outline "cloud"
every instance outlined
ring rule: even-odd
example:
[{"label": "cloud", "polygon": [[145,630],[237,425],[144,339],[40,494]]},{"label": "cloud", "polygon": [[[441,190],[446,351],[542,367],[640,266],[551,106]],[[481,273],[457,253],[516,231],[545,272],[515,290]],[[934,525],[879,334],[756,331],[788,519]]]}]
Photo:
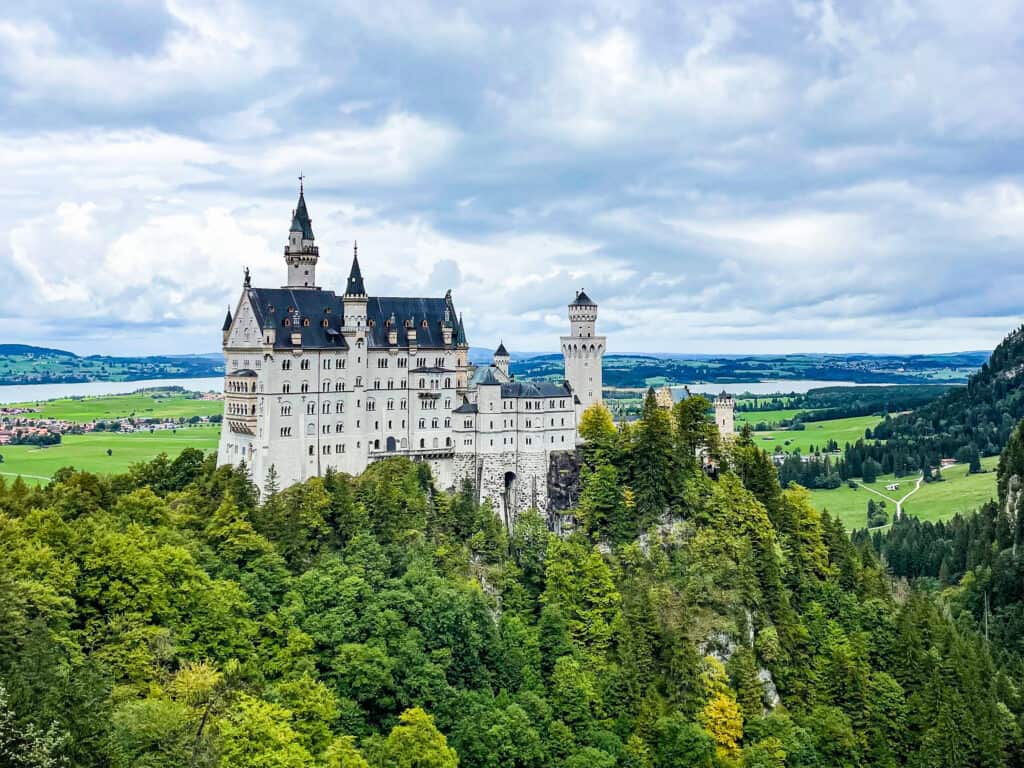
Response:
[{"label": "cloud", "polygon": [[356,238],[369,290],[380,293],[439,294],[451,286],[475,345],[505,340],[513,350],[555,351],[571,292],[583,286],[600,304],[600,322],[616,351],[942,350],[991,347],[1018,319],[1024,279],[1024,167],[1020,162],[1024,109],[1016,84],[1023,79],[1024,9],[1018,2],[995,0],[982,12],[951,0],[795,0],[787,5],[735,0],[724,3],[533,5],[354,2],[281,12],[269,3],[170,1],[155,4],[34,6],[0,10],[0,222],[0,314],[10,338],[92,351],[208,351],[217,348],[224,305],[236,299],[243,265],[259,284],[281,284],[281,248],[301,171],[322,254],[318,273],[325,288],[342,286]]}]

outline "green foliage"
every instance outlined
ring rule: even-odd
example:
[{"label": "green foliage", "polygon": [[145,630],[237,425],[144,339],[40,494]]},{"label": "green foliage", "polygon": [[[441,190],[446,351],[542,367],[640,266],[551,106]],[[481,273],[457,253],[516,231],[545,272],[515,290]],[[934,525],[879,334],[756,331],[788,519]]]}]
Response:
[{"label": "green foliage", "polygon": [[[336,474],[257,497],[245,473],[190,454],[179,461],[162,458],[109,479],[65,469],[43,490],[0,480],[0,751],[14,765],[363,768],[458,765],[483,768],[721,766],[1020,765],[1024,619],[1016,521],[995,506],[937,527],[897,520],[889,534],[847,536],[838,520],[816,512],[803,488],[781,489],[771,461],[746,434],[721,447],[709,435],[701,403],[688,406],[648,411],[639,425],[616,430],[596,413],[574,533],[556,537],[535,509],[520,514],[510,532],[471,489],[440,493],[423,467],[400,458],[379,462],[358,479]],[[895,595],[878,551],[895,574],[940,579],[947,590],[937,595],[926,581]],[[697,455],[716,459],[717,475],[701,472]],[[1003,473],[1017,471],[1009,453]]]}]

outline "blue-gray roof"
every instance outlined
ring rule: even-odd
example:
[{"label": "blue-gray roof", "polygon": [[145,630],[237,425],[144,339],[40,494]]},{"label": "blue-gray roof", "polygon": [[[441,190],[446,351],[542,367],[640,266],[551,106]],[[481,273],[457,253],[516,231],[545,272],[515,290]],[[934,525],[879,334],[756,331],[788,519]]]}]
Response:
[{"label": "blue-gray roof", "polygon": [[558,383],[547,381],[515,381],[502,384],[501,393],[502,398],[522,398],[526,399],[536,398],[569,397],[571,390],[567,382]]},{"label": "blue-gray roof", "polygon": [[[248,294],[260,327],[277,329],[275,347],[280,348],[291,348],[291,334],[294,330],[294,323],[285,328],[284,321],[289,309],[296,310],[301,320],[309,320],[308,326],[300,324],[303,348],[327,348],[344,349],[348,346],[340,332],[344,316],[344,299],[330,290],[250,288]],[[368,346],[372,348],[389,348],[387,321],[394,315],[398,347],[405,348],[409,347],[406,320],[411,320],[416,332],[416,343],[419,348],[436,349],[444,348],[443,325],[455,315],[450,298],[371,297],[367,300]]]},{"label": "blue-gray roof", "polygon": [[595,302],[581,289],[577,294],[575,300],[569,306],[597,306]]},{"label": "blue-gray roof", "polygon": [[476,403],[471,403],[464,399],[463,403],[452,412],[459,414],[470,414],[478,412],[478,407]]},{"label": "blue-gray roof", "polygon": [[230,328],[232,323],[232,317],[231,312],[229,307],[221,330],[227,332]]},{"label": "blue-gray roof", "polygon": [[492,366],[481,366],[475,370],[469,382],[469,386],[480,385],[501,385],[508,382],[508,378],[499,373],[496,368]]},{"label": "blue-gray roof", "polygon": [[494,353],[494,357],[510,357],[502,341],[497,349]]},{"label": "blue-gray roof", "polygon": [[346,287],[346,295],[359,296],[365,296],[366,292],[363,278],[361,272],[356,251],[354,254],[350,273]]},{"label": "blue-gray roof", "polygon": [[293,212],[293,216],[290,231],[298,231],[302,233],[303,239],[312,240],[314,239],[311,222],[306,205],[303,192],[300,191],[297,207]]}]

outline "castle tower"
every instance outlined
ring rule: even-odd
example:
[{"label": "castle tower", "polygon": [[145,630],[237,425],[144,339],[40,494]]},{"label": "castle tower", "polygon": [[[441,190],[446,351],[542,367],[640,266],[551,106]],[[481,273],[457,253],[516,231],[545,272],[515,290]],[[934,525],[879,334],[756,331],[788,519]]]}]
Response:
[{"label": "castle tower", "polygon": [[733,436],[735,428],[735,401],[731,395],[724,391],[714,399],[715,419],[720,435],[724,439],[729,439]]},{"label": "castle tower", "polygon": [[507,376],[509,375],[510,357],[502,341],[493,355],[493,363],[495,367]]},{"label": "castle tower", "polygon": [[344,295],[344,327],[353,329],[365,327],[367,320],[367,306],[368,300],[358,258],[358,245],[354,242],[353,260]]},{"label": "castle tower", "polygon": [[294,210],[287,243],[284,250],[284,256],[288,269],[288,280],[286,288],[316,288],[315,269],[318,259],[318,249],[314,242],[312,224],[306,206],[302,181],[303,177],[300,176],[300,193],[297,206]]},{"label": "castle tower", "polygon": [[577,415],[594,403],[602,403],[602,361],[606,346],[606,337],[596,335],[597,305],[582,290],[577,293],[573,302],[569,304],[570,335],[561,337],[561,344],[565,365],[565,376],[578,400]]}]

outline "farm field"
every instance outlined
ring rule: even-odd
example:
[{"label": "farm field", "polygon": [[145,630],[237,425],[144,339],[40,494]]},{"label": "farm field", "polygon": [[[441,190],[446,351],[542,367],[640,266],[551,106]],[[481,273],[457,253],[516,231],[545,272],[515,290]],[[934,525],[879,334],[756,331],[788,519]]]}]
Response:
[{"label": "farm field", "polygon": [[[806,429],[801,431],[782,430],[766,432],[754,432],[753,437],[755,444],[773,454],[778,446],[788,454],[798,449],[803,453],[807,453],[811,445],[822,446],[830,439],[836,440],[841,450],[846,443],[853,443],[864,437],[865,430],[876,426],[882,420],[877,416],[861,416],[805,423]],[[763,413],[786,413],[789,411],[775,411]]]},{"label": "farm field", "polygon": [[[141,418],[172,418],[215,415],[223,412],[223,402],[215,400],[201,400],[183,393],[159,394],[146,392],[130,394],[80,398],[68,398],[46,401],[38,404],[40,416],[82,423],[133,416]],[[21,403],[20,406],[36,406],[36,403]]]},{"label": "farm field", "polygon": [[[905,502],[903,509],[905,514],[913,515],[923,520],[937,521],[947,519],[959,512],[967,512],[975,509],[996,496],[996,469],[998,456],[982,458],[984,473],[968,476],[966,465],[955,466],[943,472],[944,482],[922,484],[921,488]],[[867,500],[882,501],[880,497],[861,487],[852,490],[845,484],[836,490],[810,490],[812,504],[820,510],[827,510],[841,519],[848,531],[866,526]],[[901,498],[914,488],[918,475],[910,475],[898,478],[891,474],[881,476],[869,487],[895,500]],[[899,490],[891,492],[885,490],[887,484],[894,482],[901,484]],[[887,510],[891,518],[895,511],[895,501],[887,502]]]},{"label": "farm field", "polygon": [[186,448],[191,447],[206,451],[216,450],[220,431],[219,426],[203,425],[199,426],[183,426],[174,431],[163,430],[129,433],[96,432],[84,435],[66,435],[61,444],[42,448],[27,445],[11,446],[0,446],[0,454],[5,459],[0,466],[0,473],[7,481],[20,474],[30,484],[46,483],[56,470],[66,466],[73,466],[77,469],[101,474],[125,472],[133,463],[150,460],[162,452],[173,458]]}]

